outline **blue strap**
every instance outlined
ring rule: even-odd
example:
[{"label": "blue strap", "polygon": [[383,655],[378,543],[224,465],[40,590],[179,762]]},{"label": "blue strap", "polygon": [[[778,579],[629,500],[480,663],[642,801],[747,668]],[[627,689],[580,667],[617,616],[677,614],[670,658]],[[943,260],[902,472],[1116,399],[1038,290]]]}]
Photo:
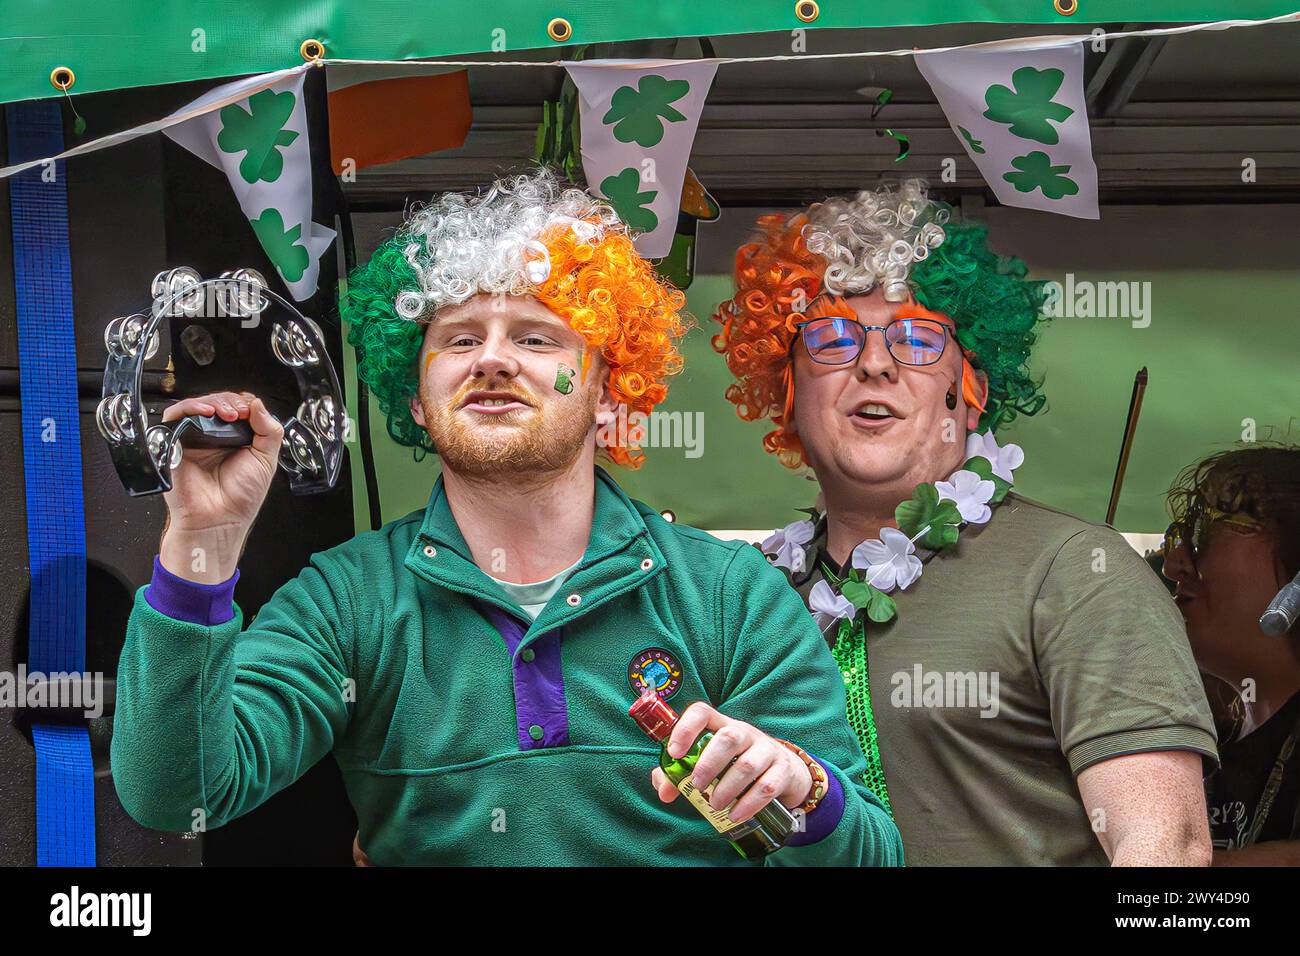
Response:
[{"label": "blue strap", "polygon": [[[65,164],[60,162],[18,174],[10,179],[15,296],[18,329],[23,457],[31,586],[28,672],[44,674],[85,671],[85,534]],[[36,758],[37,864],[43,866],[95,866],[93,770],[87,728],[36,723],[32,729]],[[6,109],[10,164],[56,154],[63,150],[62,120],[57,99],[7,104]]]},{"label": "blue strap", "polygon": [[96,850],[93,775],[88,732],[84,726],[33,725],[32,732],[36,755],[37,866],[94,866]]}]

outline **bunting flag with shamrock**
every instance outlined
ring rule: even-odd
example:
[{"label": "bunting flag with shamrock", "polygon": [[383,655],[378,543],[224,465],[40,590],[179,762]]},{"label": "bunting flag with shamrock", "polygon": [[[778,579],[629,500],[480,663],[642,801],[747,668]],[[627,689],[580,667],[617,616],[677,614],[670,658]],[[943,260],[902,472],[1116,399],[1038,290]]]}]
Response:
[{"label": "bunting flag with shamrock", "polygon": [[[312,177],[305,102],[303,96],[304,73],[298,72],[237,102],[163,130],[169,138],[225,173],[260,243],[296,301],[309,299],[318,286],[319,259],[335,238],[335,231],[312,221]],[[181,113],[231,95],[242,86],[255,87],[266,78],[255,76],[216,88],[181,109]]]},{"label": "bunting flag with shamrock", "polygon": [[1081,218],[1098,219],[1097,172],[1092,152],[1083,85],[1084,53],[1081,42],[1060,45],[991,50],[967,49],[915,55],[915,62],[935,93],[951,127],[1001,203],[1043,210]]},{"label": "bunting flag with shamrock", "polygon": [[673,245],[687,164],[702,109],[717,68],[716,60],[670,61],[606,59],[565,64],[579,92],[582,162],[589,190],[609,201],[636,234],[636,250],[649,259],[667,256]]}]

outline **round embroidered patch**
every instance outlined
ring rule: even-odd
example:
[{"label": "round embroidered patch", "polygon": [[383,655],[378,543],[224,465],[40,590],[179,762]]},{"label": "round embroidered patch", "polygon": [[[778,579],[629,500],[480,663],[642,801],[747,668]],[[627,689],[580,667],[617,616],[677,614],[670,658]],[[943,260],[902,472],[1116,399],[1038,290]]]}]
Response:
[{"label": "round embroidered patch", "polygon": [[674,695],[681,687],[682,669],[680,663],[675,656],[663,648],[653,647],[644,650],[635,655],[628,665],[628,678],[633,690],[639,695],[653,686],[661,700],[666,700]]}]

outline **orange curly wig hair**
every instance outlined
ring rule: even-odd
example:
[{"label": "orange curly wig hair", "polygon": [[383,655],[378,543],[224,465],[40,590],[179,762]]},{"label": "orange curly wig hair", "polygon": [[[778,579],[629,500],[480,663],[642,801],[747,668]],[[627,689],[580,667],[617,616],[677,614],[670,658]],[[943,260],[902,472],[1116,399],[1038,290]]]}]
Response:
[{"label": "orange curly wig hair", "polygon": [[[609,387],[612,397],[632,413],[648,414],[668,396],[667,378],[681,371],[683,363],[677,344],[688,326],[682,313],[686,299],[684,293],[661,280],[647,261],[637,253],[628,235],[612,233],[596,244],[581,242],[571,230],[556,228],[541,239],[550,254],[551,275],[534,293],[539,301],[560,316],[598,352],[610,370]],[[603,448],[612,462],[632,468],[640,467],[645,455],[630,439],[610,433],[612,441]],[[581,374],[585,380],[590,356],[584,352]],[[635,437],[637,429],[624,430]]]}]

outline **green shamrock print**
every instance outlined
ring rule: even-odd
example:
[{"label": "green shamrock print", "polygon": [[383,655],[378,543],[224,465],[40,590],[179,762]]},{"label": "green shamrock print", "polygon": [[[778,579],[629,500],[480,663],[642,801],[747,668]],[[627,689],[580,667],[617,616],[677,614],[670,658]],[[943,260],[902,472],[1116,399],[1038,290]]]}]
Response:
[{"label": "green shamrock print", "polygon": [[691,86],[687,80],[669,80],[657,74],[647,74],[639,79],[637,90],[628,85],[620,88],[612,95],[610,108],[602,118],[604,124],[614,124],[613,136],[622,143],[635,142],[643,148],[655,146],[663,139],[665,119],[670,122],[683,122],[687,117],[669,104],[686,96]]},{"label": "green shamrock print", "polygon": [[238,103],[222,109],[219,114],[222,126],[216,142],[222,151],[229,153],[247,152],[239,166],[240,175],[250,185],[260,181],[275,182],[283,172],[283,157],[278,148],[293,144],[299,135],[296,131],[283,129],[294,109],[296,98],[292,91],[277,93],[269,89],[259,92],[248,99],[248,112]]},{"label": "green shamrock print", "polygon": [[957,128],[959,132],[966,141],[971,151],[977,154],[983,154],[987,151],[983,148],[981,140],[976,140],[967,129],[959,125]]},{"label": "green shamrock print", "polygon": [[257,238],[275,267],[288,282],[296,282],[302,278],[310,261],[307,249],[298,243],[302,227],[299,223],[286,231],[281,214],[276,208],[267,208],[257,219],[251,220]]},{"label": "green shamrock print", "polygon": [[605,178],[600,185],[600,190],[629,228],[642,232],[650,232],[657,228],[659,222],[656,214],[647,207],[657,195],[658,190],[640,191],[641,181],[639,171],[633,167],[627,167],[616,175]]},{"label": "green shamrock print", "polygon": [[1073,168],[1069,164],[1053,165],[1049,156],[1041,151],[1035,151],[1012,160],[1012,165],[1020,172],[1006,172],[1002,178],[1012,184],[1018,191],[1027,193],[1039,188],[1045,197],[1055,200],[1079,193],[1079,185],[1065,175]]},{"label": "green shamrock print", "polygon": [[982,116],[995,122],[1009,124],[1011,134],[1054,146],[1059,140],[1058,131],[1050,122],[1062,123],[1075,112],[1069,107],[1052,101],[1064,79],[1064,72],[1058,69],[1039,70],[1032,67],[1022,67],[1012,74],[1013,90],[999,84],[991,85],[986,92],[985,98],[988,109]]}]

